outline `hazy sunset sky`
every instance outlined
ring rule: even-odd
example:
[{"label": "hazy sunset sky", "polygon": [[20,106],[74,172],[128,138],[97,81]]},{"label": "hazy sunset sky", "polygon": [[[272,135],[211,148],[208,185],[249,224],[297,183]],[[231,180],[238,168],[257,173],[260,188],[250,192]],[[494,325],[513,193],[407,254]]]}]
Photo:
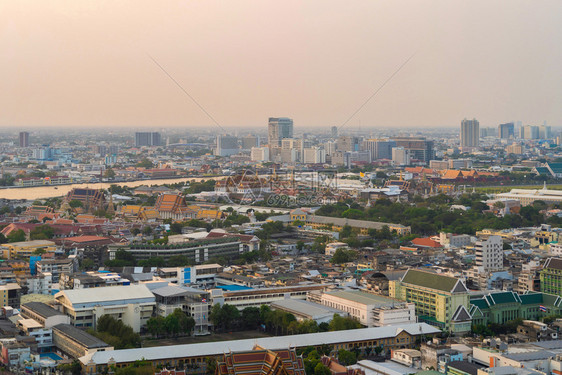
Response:
[{"label": "hazy sunset sky", "polygon": [[562,1],[425,0],[421,1],[375,0],[251,0],[144,1],[140,0],[5,0],[0,2],[0,127],[75,126],[123,126],[132,127],[213,126],[211,122],[147,56],[152,55],[223,127],[244,126],[265,127],[269,116],[286,116],[294,118],[295,128],[339,126],[411,55],[417,54],[351,122],[349,126],[400,127],[459,126],[461,119],[476,117],[483,126],[495,126],[502,121],[521,120],[525,124],[562,125]]}]

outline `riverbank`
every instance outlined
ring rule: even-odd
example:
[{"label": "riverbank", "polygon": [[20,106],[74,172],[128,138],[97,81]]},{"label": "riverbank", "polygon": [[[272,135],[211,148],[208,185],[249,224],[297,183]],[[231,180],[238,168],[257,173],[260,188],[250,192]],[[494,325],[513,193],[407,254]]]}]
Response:
[{"label": "riverbank", "polygon": [[204,177],[188,177],[161,179],[141,180],[122,182],[79,183],[66,185],[55,185],[32,187],[13,187],[0,189],[0,199],[19,200],[33,200],[51,198],[64,196],[74,188],[108,189],[112,185],[125,186],[134,188],[145,185],[150,186],[155,186],[168,184],[172,184],[180,182],[199,182],[203,180],[215,179],[219,179],[225,176],[208,176]]}]

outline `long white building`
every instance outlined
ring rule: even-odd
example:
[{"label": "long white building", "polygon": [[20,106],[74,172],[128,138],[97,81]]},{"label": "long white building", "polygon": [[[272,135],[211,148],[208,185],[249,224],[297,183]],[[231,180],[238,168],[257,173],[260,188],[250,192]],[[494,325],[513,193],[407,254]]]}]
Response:
[{"label": "long white building", "polygon": [[391,298],[371,294],[366,292],[358,291],[340,291],[336,292],[323,293],[321,297],[321,304],[333,308],[346,312],[352,317],[355,318],[362,324],[369,327],[408,324],[417,322],[415,311],[415,304],[401,301],[397,301]]},{"label": "long white building", "polygon": [[70,317],[71,324],[77,327],[88,328],[90,327],[95,328],[96,323],[99,318],[104,315],[109,315],[132,327],[135,332],[140,332],[141,327],[145,325],[148,319],[152,316],[155,305],[155,297],[151,291],[144,285],[130,285],[128,286],[122,286],[91,288],[74,290],[65,290],[58,292],[55,296],[56,301],[62,305],[64,313]]}]

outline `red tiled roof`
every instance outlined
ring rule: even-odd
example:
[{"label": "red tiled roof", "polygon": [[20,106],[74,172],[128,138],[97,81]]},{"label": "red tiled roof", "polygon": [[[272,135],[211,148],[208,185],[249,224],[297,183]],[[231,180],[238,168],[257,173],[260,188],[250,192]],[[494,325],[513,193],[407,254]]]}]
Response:
[{"label": "red tiled roof", "polygon": [[429,238],[416,238],[412,240],[412,243],[417,246],[424,247],[438,248],[442,247],[440,243]]}]

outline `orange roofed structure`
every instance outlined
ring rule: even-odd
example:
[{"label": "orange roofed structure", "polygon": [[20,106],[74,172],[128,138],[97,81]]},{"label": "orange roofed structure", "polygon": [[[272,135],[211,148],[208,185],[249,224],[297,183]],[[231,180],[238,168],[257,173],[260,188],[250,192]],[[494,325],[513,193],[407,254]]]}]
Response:
[{"label": "orange roofed structure", "polygon": [[224,353],[223,360],[218,362],[216,370],[216,375],[237,375],[248,374],[273,375],[306,375],[305,372],[303,360],[301,356],[297,356],[295,349],[278,350],[274,351],[266,349],[256,345],[251,351],[236,352]]}]

